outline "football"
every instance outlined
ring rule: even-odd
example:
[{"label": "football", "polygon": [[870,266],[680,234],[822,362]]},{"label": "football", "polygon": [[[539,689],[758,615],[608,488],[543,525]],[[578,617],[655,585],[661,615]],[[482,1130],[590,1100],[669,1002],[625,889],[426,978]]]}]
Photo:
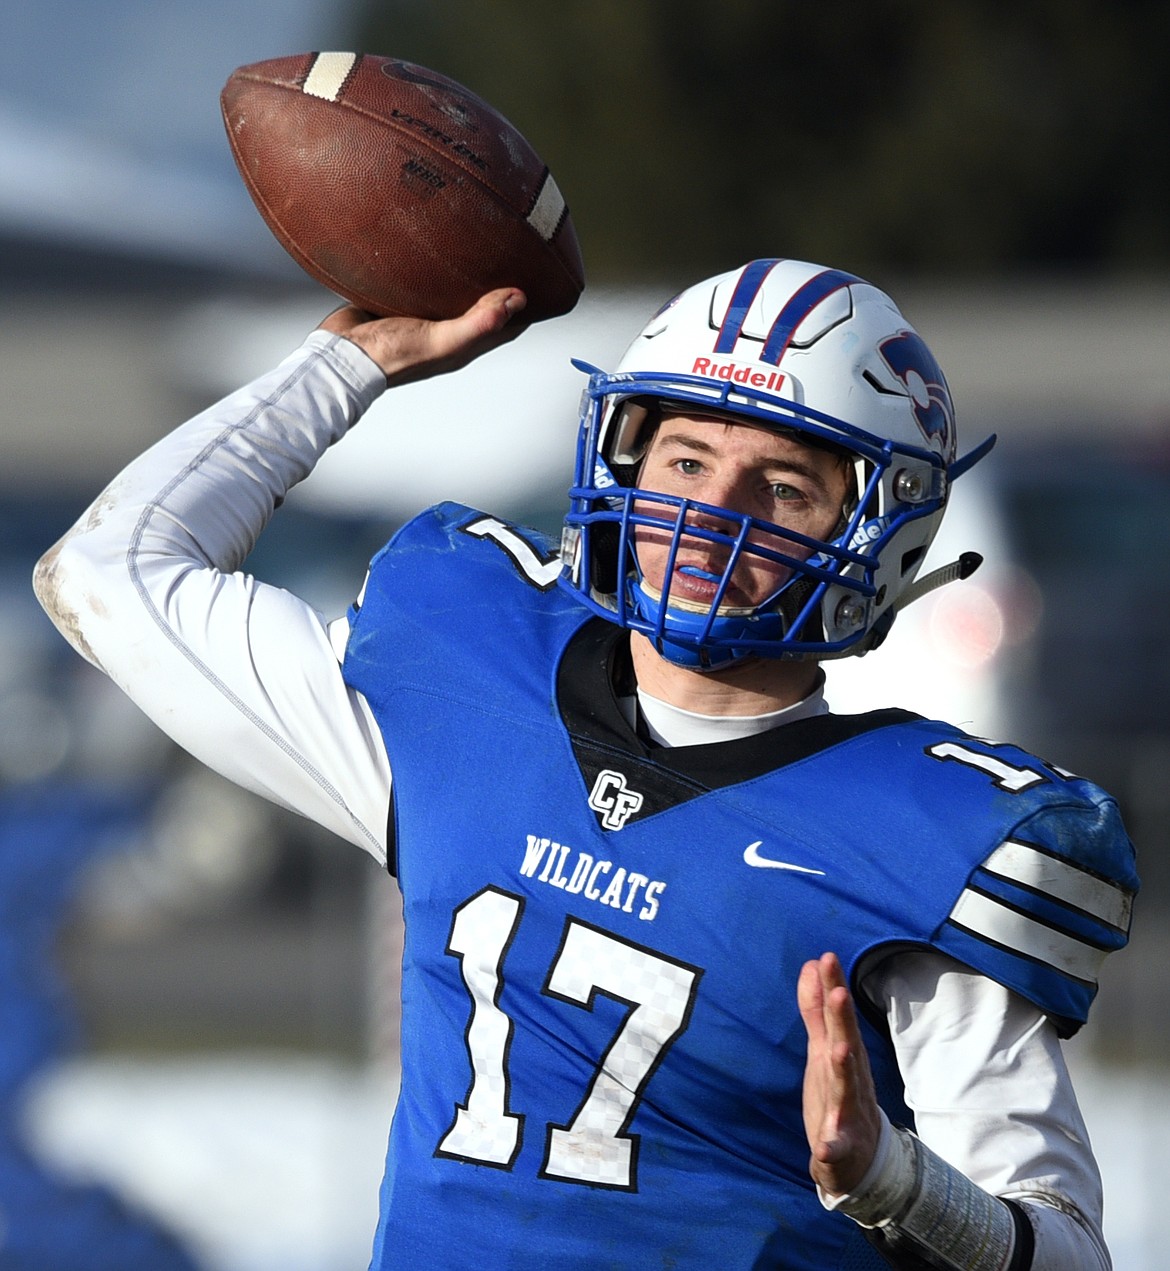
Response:
[{"label": "football", "polygon": [[404,61],[382,56],[319,52],[284,57],[243,66],[232,73],[220,95],[223,117],[235,161],[254,203],[279,242],[312,277],[349,302],[377,315],[408,315],[434,319],[457,316],[493,287],[518,286],[529,297],[524,319],[533,322],[566,313],[574,306],[585,285],[581,252],[567,206],[549,170],[518,130],[475,94],[443,75]]}]

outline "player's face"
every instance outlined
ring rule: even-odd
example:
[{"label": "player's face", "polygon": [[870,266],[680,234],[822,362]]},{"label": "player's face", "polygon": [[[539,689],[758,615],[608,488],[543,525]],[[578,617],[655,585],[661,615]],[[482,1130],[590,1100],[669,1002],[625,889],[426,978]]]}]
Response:
[{"label": "player's face", "polygon": [[[669,415],[662,420],[644,458],[637,482],[640,487],[727,509],[819,539],[832,537],[853,484],[850,470],[838,455],[803,444],[760,427],[703,416]],[[708,608],[715,594],[730,551],[727,546],[684,535],[675,561],[670,586],[671,603]],[[750,608],[763,602],[786,581],[792,570],[780,563],[745,552],[721,601],[723,608]],[[645,583],[661,594],[670,550],[670,533],[641,525],[635,529],[635,547]],[[775,535],[753,530],[748,541],[802,560],[810,551]],[[688,522],[712,530],[735,533],[738,528],[726,519],[695,512]],[[669,516],[672,510],[644,503],[643,510]]]}]

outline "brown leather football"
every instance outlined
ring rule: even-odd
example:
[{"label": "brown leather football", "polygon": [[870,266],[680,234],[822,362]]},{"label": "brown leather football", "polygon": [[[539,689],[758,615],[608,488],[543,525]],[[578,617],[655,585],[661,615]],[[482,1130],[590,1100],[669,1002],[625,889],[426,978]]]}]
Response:
[{"label": "brown leather football", "polygon": [[480,98],[443,75],[394,58],[346,53],[307,53],[246,65],[232,73],[220,97],[233,155],[253,200],[278,241],[311,276],[353,304],[373,313],[439,318],[456,316],[487,291],[500,286],[519,286],[529,297],[524,319],[532,322],[565,313],[574,306],[585,284],[581,253],[568,209],[548,169],[517,129]]}]

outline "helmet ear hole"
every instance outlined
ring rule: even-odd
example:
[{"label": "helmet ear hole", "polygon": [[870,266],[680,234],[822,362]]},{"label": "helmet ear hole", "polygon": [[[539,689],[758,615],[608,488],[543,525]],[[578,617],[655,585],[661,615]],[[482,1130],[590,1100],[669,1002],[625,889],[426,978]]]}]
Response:
[{"label": "helmet ear hole", "polygon": [[920,545],[902,555],[901,562],[901,576],[905,576],[920,565],[926,554],[928,548]]}]

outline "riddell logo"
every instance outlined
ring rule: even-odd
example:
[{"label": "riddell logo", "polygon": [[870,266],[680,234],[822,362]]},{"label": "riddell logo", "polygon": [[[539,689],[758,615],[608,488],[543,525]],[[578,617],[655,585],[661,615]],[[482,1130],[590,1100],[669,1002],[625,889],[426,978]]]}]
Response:
[{"label": "riddell logo", "polygon": [[694,362],[692,373],[717,379],[746,385],[757,388],[779,391],[784,383],[785,375],[779,372],[764,372],[749,365],[738,365],[732,362],[719,362],[707,357],[697,357]]}]

